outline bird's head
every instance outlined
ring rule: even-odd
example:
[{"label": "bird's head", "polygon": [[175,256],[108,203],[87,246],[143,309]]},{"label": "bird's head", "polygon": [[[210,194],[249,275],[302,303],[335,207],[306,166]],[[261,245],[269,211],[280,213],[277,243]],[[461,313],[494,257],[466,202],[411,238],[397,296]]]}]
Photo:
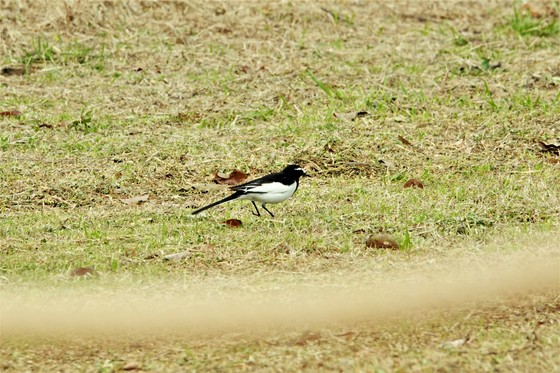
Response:
[{"label": "bird's head", "polygon": [[309,176],[306,172],[301,166],[291,164],[293,165],[289,165],[282,171],[285,173],[287,173],[293,175],[293,176],[298,178],[302,176]]}]

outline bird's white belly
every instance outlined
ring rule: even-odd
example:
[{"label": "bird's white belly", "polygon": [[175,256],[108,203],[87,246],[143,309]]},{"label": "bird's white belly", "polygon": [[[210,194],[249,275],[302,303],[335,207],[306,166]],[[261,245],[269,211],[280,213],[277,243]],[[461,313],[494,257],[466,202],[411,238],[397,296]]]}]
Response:
[{"label": "bird's white belly", "polygon": [[274,183],[263,186],[259,186],[251,188],[247,191],[249,193],[242,196],[238,199],[244,199],[262,203],[268,203],[273,204],[282,202],[286,200],[292,196],[295,192],[297,188],[297,184],[295,182],[291,185],[284,185],[281,183]]}]

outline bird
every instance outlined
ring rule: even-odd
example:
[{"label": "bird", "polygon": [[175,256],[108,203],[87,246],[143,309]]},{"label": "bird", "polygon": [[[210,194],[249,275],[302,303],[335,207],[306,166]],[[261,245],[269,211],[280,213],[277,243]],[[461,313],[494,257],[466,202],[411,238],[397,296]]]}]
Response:
[{"label": "bird", "polygon": [[257,216],[261,216],[260,212],[255,202],[261,203],[261,207],[269,213],[274,218],[274,214],[266,207],[266,204],[274,204],[282,202],[290,198],[296,191],[299,185],[299,178],[303,176],[309,176],[303,168],[298,165],[290,164],[281,171],[269,174],[262,177],[240,185],[234,186],[230,188],[234,193],[225,198],[198,209],[192,212],[193,216],[208,209],[232,200],[250,200],[255,208],[256,212],[251,212]]}]

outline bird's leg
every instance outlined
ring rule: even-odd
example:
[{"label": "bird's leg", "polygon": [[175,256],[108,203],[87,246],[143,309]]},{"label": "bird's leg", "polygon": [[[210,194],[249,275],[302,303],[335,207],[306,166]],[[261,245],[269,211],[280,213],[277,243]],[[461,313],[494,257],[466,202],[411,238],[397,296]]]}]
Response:
[{"label": "bird's leg", "polygon": [[262,205],[262,206],[273,218],[274,216],[266,207],[264,202]]},{"label": "bird's leg", "polygon": [[257,207],[257,206],[254,201],[251,201],[254,207],[255,207],[256,213],[252,211],[252,214],[260,217],[261,215]]}]

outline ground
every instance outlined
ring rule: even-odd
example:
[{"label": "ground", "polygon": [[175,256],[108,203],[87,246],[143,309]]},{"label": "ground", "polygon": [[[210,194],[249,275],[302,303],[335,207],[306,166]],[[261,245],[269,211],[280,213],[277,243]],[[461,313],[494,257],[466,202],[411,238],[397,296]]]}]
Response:
[{"label": "ground", "polygon": [[[4,371],[238,371],[560,371],[560,175],[560,59],[559,1],[367,1],[117,2],[0,0],[0,282],[2,286],[0,368]],[[288,202],[269,206],[276,216],[252,216],[249,202],[231,202],[192,217],[190,211],[227,195],[227,185],[213,183],[215,177],[238,169],[253,179],[292,163],[300,164],[311,174]],[[390,234],[399,248],[383,249],[365,245],[370,235]],[[240,219],[239,228],[223,224],[228,219]]]}]

